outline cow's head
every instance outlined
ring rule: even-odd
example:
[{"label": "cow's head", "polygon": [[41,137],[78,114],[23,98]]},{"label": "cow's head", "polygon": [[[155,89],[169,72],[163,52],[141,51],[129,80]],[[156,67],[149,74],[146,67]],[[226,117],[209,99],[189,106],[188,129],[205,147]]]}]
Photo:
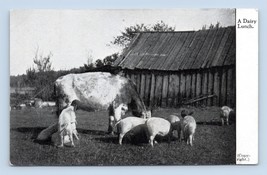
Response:
[{"label": "cow's head", "polygon": [[113,133],[113,130],[116,123],[120,121],[123,115],[127,112],[128,108],[126,104],[122,103],[118,104],[117,105],[115,101],[109,106],[109,127],[108,131],[111,133]]},{"label": "cow's head", "polygon": [[114,102],[113,102],[112,106],[113,104],[114,114],[114,118],[115,122],[119,121],[124,114],[125,116],[125,112],[126,113],[128,109],[127,105],[123,103],[119,104],[117,104]]}]

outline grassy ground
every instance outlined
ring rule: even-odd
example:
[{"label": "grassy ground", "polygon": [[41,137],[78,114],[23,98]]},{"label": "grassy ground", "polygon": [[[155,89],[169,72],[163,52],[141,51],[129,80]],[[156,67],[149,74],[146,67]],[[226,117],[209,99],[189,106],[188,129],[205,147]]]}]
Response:
[{"label": "grassy ground", "polygon": [[[51,114],[51,109],[42,109],[38,110],[34,109],[16,110],[11,110],[10,121],[10,162],[14,165],[22,166],[29,165],[37,165],[41,166],[48,165],[52,165],[56,166],[61,165],[102,165],[106,166],[113,165],[190,165],[231,164],[235,164],[235,152],[236,148],[235,135],[235,124],[224,126],[219,126],[219,108],[212,107],[208,108],[191,108],[194,112],[194,116],[197,122],[197,126],[193,148],[189,146],[184,142],[179,142],[173,139],[169,144],[165,138],[159,138],[159,144],[155,144],[154,148],[147,144],[142,132],[139,132],[135,135],[129,133],[123,141],[123,145],[119,146],[117,137],[107,134],[108,123],[107,112],[87,113],[89,112],[78,111],[77,116],[78,125],[77,126],[80,137],[80,141],[75,141],[76,147],[72,148],[68,147],[58,148],[53,145],[57,142],[56,134],[53,135],[52,141],[39,143],[34,140],[41,131],[52,123],[57,121],[55,114]],[[159,109],[154,111],[153,116],[166,117],[170,114],[176,113],[180,113],[180,109]]]}]

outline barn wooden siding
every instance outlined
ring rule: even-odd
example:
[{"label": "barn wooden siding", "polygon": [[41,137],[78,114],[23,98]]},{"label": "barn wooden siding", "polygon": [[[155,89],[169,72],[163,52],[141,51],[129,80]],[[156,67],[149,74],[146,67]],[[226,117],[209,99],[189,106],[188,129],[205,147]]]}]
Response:
[{"label": "barn wooden siding", "polygon": [[[235,106],[236,101],[235,94],[235,67],[229,66],[229,67],[209,69],[194,71],[189,70],[177,72],[170,72],[152,71],[142,70],[138,71],[128,70],[124,70],[125,76],[130,79],[136,84],[137,90],[147,106],[174,107],[184,105],[189,101],[188,105],[199,106],[223,106],[221,105]],[[208,98],[204,98],[210,95],[215,95]],[[201,100],[196,100],[194,103],[194,99],[203,99]]]},{"label": "barn wooden siding", "polygon": [[137,86],[137,90],[148,106],[159,106],[163,107],[168,106],[172,107],[187,104],[193,105],[220,106],[224,105],[235,106],[236,101],[235,96],[236,83],[235,76],[235,27],[227,27],[218,29],[183,32],[147,32],[137,34],[127,49],[123,52],[122,56],[115,61],[114,65],[122,68],[126,77],[130,78]]}]

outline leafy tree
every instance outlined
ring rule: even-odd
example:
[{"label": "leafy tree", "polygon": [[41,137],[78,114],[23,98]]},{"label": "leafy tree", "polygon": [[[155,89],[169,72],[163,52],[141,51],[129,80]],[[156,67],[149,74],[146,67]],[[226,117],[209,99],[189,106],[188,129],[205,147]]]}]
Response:
[{"label": "leafy tree", "polygon": [[[217,22],[214,26],[214,24],[210,24],[210,27],[209,25],[208,29],[217,29],[222,27],[220,23],[221,22]],[[208,25],[203,25],[202,28],[202,30],[207,30],[207,26]]]},{"label": "leafy tree", "polygon": [[115,37],[113,41],[111,41],[111,44],[123,47],[123,48],[127,47],[130,42],[133,38],[137,32],[141,32],[156,31],[174,31],[175,29],[175,27],[172,27],[166,24],[162,21],[160,21],[153,25],[146,25],[142,23],[143,24],[136,24],[136,25],[125,28],[125,31],[122,31],[120,35],[116,37]]},{"label": "leafy tree", "polygon": [[104,64],[102,60],[101,59],[97,59],[95,62],[95,66],[98,68],[104,66]]},{"label": "leafy tree", "polygon": [[34,68],[30,68],[26,70],[26,76],[24,80],[25,84],[27,84],[29,86],[35,86],[36,82],[36,81],[38,78],[36,72]]},{"label": "leafy tree", "polygon": [[103,59],[103,64],[106,65],[112,65],[115,60],[119,57],[119,53],[115,53],[113,54],[108,56]]}]

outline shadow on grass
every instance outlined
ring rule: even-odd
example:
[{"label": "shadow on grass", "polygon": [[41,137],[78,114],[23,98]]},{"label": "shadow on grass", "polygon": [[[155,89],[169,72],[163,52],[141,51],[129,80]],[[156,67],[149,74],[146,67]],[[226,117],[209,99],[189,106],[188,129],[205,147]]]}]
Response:
[{"label": "shadow on grass", "polygon": [[[31,139],[32,139],[34,143],[36,143],[44,145],[51,145],[53,144],[52,140],[52,136],[50,137],[46,140],[37,140],[38,135],[45,129],[48,127],[20,127],[18,128],[12,128],[11,131],[14,131],[23,133],[27,133],[31,134]],[[104,131],[96,130],[78,129],[77,128],[78,133],[83,134],[96,135],[101,136],[108,135],[108,132]]]},{"label": "shadow on grass", "polygon": [[[197,122],[197,125],[209,125],[222,126],[221,122],[217,121],[209,121],[207,122]],[[229,125],[233,125],[235,123],[233,122],[229,122]]]},{"label": "shadow on grass", "polygon": [[[135,127],[130,131],[125,134],[123,138],[123,144],[130,144],[137,145],[141,145],[145,143],[148,143],[148,139],[146,133],[146,128],[144,126],[146,125],[139,125]],[[119,141],[118,134],[114,134],[116,135],[110,135],[106,137],[100,137],[94,139],[102,142],[109,143],[118,144]]]},{"label": "shadow on grass", "polygon": [[108,135],[108,132],[106,131],[96,130],[82,129],[77,128],[78,133],[84,134],[97,135]]}]

